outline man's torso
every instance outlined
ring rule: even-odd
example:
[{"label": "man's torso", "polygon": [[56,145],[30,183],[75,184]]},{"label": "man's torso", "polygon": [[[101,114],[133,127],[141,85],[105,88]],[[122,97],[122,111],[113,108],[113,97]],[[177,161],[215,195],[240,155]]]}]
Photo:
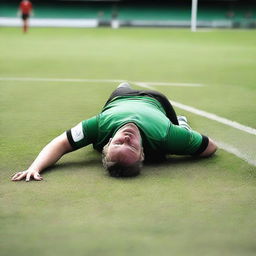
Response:
[{"label": "man's torso", "polygon": [[22,1],[20,4],[20,9],[23,15],[24,14],[30,14],[31,10],[32,10],[32,6],[31,2],[27,1]]}]

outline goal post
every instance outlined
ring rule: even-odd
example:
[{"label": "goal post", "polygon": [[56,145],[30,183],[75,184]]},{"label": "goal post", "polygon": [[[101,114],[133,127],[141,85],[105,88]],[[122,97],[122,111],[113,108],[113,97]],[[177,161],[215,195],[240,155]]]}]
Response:
[{"label": "goal post", "polygon": [[196,31],[197,27],[197,14],[198,0],[192,0],[191,16],[191,31],[194,32]]}]

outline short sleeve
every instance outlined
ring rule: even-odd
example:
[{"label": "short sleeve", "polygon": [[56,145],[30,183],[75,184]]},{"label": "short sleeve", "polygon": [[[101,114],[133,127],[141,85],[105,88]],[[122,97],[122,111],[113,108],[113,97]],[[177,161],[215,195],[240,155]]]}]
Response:
[{"label": "short sleeve", "polygon": [[205,136],[195,131],[186,129],[183,127],[176,125],[171,125],[168,134],[167,138],[167,142],[166,144],[168,153],[172,154],[183,155],[195,155],[199,154],[204,151],[208,144],[208,138]]},{"label": "short sleeve", "polygon": [[98,128],[97,130],[98,125],[97,121],[97,117],[96,116],[89,119],[83,121],[79,123],[75,126],[66,132],[68,140],[73,149],[78,149],[86,146],[96,141],[98,133]]}]

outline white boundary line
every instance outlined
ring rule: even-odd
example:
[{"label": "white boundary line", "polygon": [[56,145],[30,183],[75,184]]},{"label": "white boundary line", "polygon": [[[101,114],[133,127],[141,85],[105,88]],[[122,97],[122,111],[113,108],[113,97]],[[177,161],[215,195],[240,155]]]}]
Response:
[{"label": "white boundary line", "polygon": [[230,120],[205,111],[197,109],[193,107],[188,106],[174,101],[171,101],[173,105],[179,108],[190,112],[207,118],[218,122],[229,126],[240,130],[246,132],[250,134],[256,135],[256,129],[243,125],[237,122],[233,121]]},{"label": "white boundary line", "polygon": [[0,81],[29,81],[46,82],[94,82],[92,83],[97,82],[113,83],[117,82],[118,83],[125,82],[125,80],[104,79],[74,79],[64,78],[66,79],[58,78],[41,78],[23,77],[0,77]]},{"label": "white boundary line", "polygon": [[236,148],[231,145],[221,142],[217,141],[214,142],[216,142],[218,147],[232,154],[233,154],[239,158],[242,159],[248,163],[254,166],[256,166],[256,160],[252,159],[246,154],[242,153]]},{"label": "white boundary line", "polygon": [[[188,106],[178,102],[172,101],[173,105],[179,108],[190,112],[204,117],[210,119],[237,129],[241,130],[250,134],[256,135],[256,129],[243,125],[239,123],[216,115],[205,111],[194,108],[195,107]],[[20,77],[0,77],[0,81],[29,81],[52,82],[95,82],[116,83],[120,83],[125,81],[126,80],[104,79],[71,79],[49,78],[42,78]],[[142,82],[134,81],[136,82],[129,81],[132,83],[141,87],[142,87],[150,89],[154,89],[155,88],[151,86],[153,85],[176,86],[204,86],[201,84],[177,83],[157,82]]]},{"label": "white boundary line", "polygon": [[171,82],[173,83],[165,82],[140,82],[134,81],[136,82],[131,82],[138,85],[147,86],[145,85],[152,86],[172,86],[189,87],[201,87],[205,85],[201,84],[187,83],[175,83]]},{"label": "white boundary line", "polygon": [[[244,132],[251,134],[256,135],[256,129],[243,125],[239,123],[216,115],[193,107],[182,104],[183,103],[176,102],[172,100],[171,102],[172,104],[173,105],[179,108],[187,111],[204,117],[218,122],[224,124],[233,128],[238,129]],[[137,82],[136,84],[139,86],[144,87],[150,89],[154,89],[154,87],[150,86],[150,85],[143,82]]]},{"label": "white boundary line", "polygon": [[[175,106],[179,108],[187,111],[204,117],[218,122],[224,124],[251,134],[256,135],[256,129],[246,126],[243,125],[233,121],[218,116],[214,114],[185,105],[177,102],[171,101],[171,103]],[[252,159],[248,155],[241,152],[236,148],[231,145],[221,142],[216,142],[219,148],[220,148],[232,154],[245,161],[251,165],[256,166],[256,160]],[[138,86],[144,87],[149,89],[153,89],[155,88],[145,83],[137,83]]]},{"label": "white boundary line", "polygon": [[[233,121],[227,119],[205,111],[197,109],[193,107],[185,105],[179,102],[171,101],[173,105],[179,108],[195,114],[226,125],[250,134],[256,135],[256,129],[243,125],[237,122]],[[31,78],[25,77],[21,78],[17,77],[0,77],[0,81],[29,81],[52,82],[95,82],[116,83],[120,83],[126,81],[124,80],[100,79],[69,79],[47,78]],[[256,166],[256,160],[252,159],[247,155],[241,152],[236,148],[231,145],[226,144],[221,142],[217,142],[217,145],[224,150],[231,153],[250,164]],[[175,83],[151,82],[137,82],[139,81],[134,82],[130,81],[132,83],[141,87],[149,89],[155,89],[152,85],[157,86],[157,85],[170,86],[204,86],[200,84]]]},{"label": "white boundary line", "polygon": [[[65,78],[67,79],[57,78],[42,78],[22,77],[0,77],[0,81],[29,81],[48,82],[89,82],[96,83],[94,82],[113,83],[117,83],[126,82],[126,80],[105,79],[73,79]],[[128,81],[131,83],[143,86],[149,85],[160,86],[169,86],[188,87],[201,87],[205,85],[200,84],[186,83],[182,83],[154,82],[144,82],[132,81]]]}]

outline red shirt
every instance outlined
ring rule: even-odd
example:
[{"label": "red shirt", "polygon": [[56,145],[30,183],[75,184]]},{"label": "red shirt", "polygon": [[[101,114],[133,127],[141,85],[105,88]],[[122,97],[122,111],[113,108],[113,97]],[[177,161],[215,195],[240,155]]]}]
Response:
[{"label": "red shirt", "polygon": [[30,1],[22,1],[20,4],[20,9],[23,15],[24,14],[30,14],[30,13],[32,9],[32,5]]}]

